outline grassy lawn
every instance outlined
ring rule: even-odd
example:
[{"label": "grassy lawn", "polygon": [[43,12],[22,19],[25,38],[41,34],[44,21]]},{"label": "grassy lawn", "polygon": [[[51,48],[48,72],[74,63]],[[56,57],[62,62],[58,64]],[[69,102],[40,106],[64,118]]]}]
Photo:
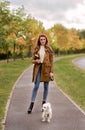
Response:
[{"label": "grassy lawn", "polygon": [[74,59],[79,57],[77,56],[72,57],[74,56],[68,58],[64,58],[56,62],[55,61],[54,67],[55,65],[54,69],[55,75],[55,80],[59,88],[64,91],[67,95],[69,95],[72,99],[73,100],[85,111],[85,71],[80,69],[75,66],[72,62],[73,58]]},{"label": "grassy lawn", "polygon": [[13,86],[15,82],[24,70],[31,65],[31,61],[30,59],[27,59],[23,60],[16,60],[15,62],[13,61],[8,62],[10,63],[2,62],[0,60],[0,130],[1,130],[1,122],[4,116],[5,108],[7,101],[7,100],[9,96]]}]

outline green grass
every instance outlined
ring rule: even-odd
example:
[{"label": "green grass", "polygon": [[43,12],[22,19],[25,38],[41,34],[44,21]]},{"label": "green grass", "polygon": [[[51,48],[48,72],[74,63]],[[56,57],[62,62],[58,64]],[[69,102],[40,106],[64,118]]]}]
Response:
[{"label": "green grass", "polygon": [[0,62],[0,130],[2,129],[1,122],[4,117],[6,104],[9,96],[12,90],[12,88],[14,84],[23,71],[28,67],[29,67],[30,64],[31,66],[31,61],[30,59],[26,59],[24,60],[16,60],[15,62],[11,61],[8,63],[4,62]]},{"label": "green grass", "polygon": [[74,56],[71,57],[58,60],[60,61],[55,62],[54,67],[55,65],[54,69],[55,75],[55,80],[59,88],[64,91],[67,95],[69,95],[72,99],[73,100],[84,110],[85,110],[85,71],[80,69],[73,64],[72,61],[74,59],[79,57],[77,56],[72,57]]}]

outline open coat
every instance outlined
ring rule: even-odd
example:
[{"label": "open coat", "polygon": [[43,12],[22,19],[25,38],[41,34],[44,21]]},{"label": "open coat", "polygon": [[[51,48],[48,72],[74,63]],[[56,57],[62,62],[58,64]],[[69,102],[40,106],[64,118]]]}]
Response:
[{"label": "open coat", "polygon": [[[53,53],[52,49],[48,46],[45,46],[45,53],[44,60],[43,60],[41,73],[40,82],[49,82],[50,80],[50,73],[52,72],[53,74]],[[34,62],[33,72],[33,76],[32,81],[35,82],[36,82],[36,78],[39,68],[41,64],[39,63]],[[37,46],[34,51],[32,58],[32,60],[35,60],[35,56],[38,56],[38,59],[40,57],[39,52],[39,47]]]}]

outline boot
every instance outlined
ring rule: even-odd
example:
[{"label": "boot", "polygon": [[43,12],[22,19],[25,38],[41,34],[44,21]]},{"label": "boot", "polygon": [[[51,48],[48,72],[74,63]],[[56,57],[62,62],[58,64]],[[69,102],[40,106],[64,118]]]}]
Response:
[{"label": "boot", "polygon": [[[42,101],[42,106],[43,108],[43,104],[47,103],[45,102],[47,101]],[[43,109],[42,107],[42,111],[43,113]]]},{"label": "boot", "polygon": [[46,101],[42,101],[42,105],[46,103]]},{"label": "boot", "polygon": [[27,112],[29,113],[27,114],[31,114],[34,104],[34,102],[31,102]]}]

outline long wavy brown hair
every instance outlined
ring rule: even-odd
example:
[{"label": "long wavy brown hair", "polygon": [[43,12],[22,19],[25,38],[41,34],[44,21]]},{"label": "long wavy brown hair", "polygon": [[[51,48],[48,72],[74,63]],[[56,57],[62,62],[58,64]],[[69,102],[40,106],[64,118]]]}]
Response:
[{"label": "long wavy brown hair", "polygon": [[42,35],[39,35],[36,46],[35,47],[33,53],[37,53],[39,50],[41,44],[40,39],[41,37],[45,37],[46,39],[45,47],[47,48],[48,46],[48,40],[46,35],[44,34],[40,34]]},{"label": "long wavy brown hair", "polygon": [[46,40],[45,46],[46,45],[48,44],[48,40],[45,34],[41,34],[41,36],[40,34],[37,42],[37,46],[40,46],[41,45],[40,40],[41,37],[44,37]]}]

